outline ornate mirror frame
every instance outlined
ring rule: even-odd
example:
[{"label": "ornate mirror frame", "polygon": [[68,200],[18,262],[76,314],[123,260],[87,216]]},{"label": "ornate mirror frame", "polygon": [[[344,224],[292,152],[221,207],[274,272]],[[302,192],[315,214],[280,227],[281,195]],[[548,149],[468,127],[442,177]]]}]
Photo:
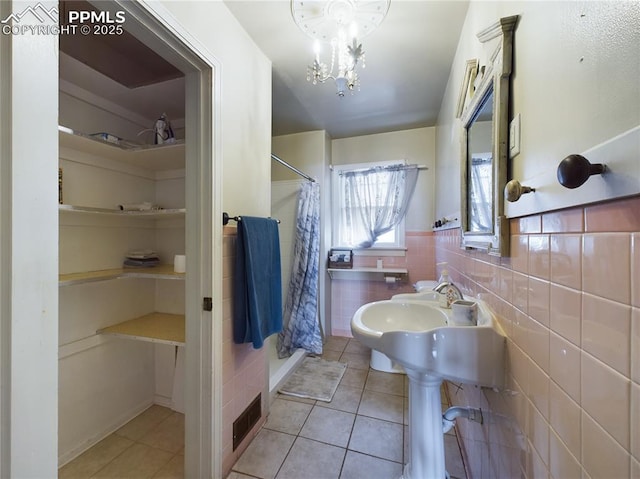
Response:
[{"label": "ornate mirror frame", "polygon": [[[477,35],[480,42],[486,46],[493,46],[496,42],[490,42],[497,39],[497,43],[485,66],[478,67],[474,60],[467,62],[467,68],[458,103],[458,112],[462,125],[461,144],[461,247],[482,250],[493,256],[509,256],[509,221],[504,215],[504,197],[503,193],[507,178],[509,120],[508,115],[510,99],[510,78],[512,69],[513,33],[518,19],[517,15],[503,18]],[[468,131],[484,105],[484,99],[492,95],[492,200],[492,228],[481,231],[474,231],[470,228],[471,224],[468,205],[470,194],[468,159],[469,161]]]}]

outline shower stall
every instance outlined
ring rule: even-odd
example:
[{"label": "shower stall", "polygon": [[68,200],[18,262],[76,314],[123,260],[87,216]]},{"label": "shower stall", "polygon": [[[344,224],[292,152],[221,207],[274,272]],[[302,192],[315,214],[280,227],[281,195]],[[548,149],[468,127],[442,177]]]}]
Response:
[{"label": "shower stall", "polygon": [[[282,301],[283,307],[287,302],[287,297],[294,261],[294,251],[298,210],[298,200],[304,184],[315,180],[272,154],[272,159],[298,174],[302,179],[274,181],[271,182],[271,217],[280,219],[279,236],[280,240],[282,288]],[[282,359],[278,358],[278,350],[277,346],[278,336],[274,335],[269,338],[268,350],[269,358],[269,391],[272,396],[295,369],[308,353],[300,347],[290,352],[291,356]]]}]

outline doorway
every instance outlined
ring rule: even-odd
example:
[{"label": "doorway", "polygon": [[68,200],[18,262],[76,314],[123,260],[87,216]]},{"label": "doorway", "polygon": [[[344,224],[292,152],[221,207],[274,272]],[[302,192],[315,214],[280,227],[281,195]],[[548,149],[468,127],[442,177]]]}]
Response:
[{"label": "doorway", "polygon": [[[127,311],[119,310],[120,315],[140,317],[132,311],[150,309],[173,317],[182,317],[184,339],[162,343],[135,338],[104,340],[104,333],[112,324],[98,330],[98,334],[82,337],[82,346],[70,351],[76,355],[95,347],[105,349],[107,344],[132,357],[140,375],[146,371],[155,377],[141,381],[129,377],[129,383],[144,383],[137,395],[94,430],[87,426],[83,432],[89,446],[106,433],[106,424],[115,425],[128,419],[127,415],[160,395],[156,383],[166,380],[166,374],[158,371],[170,364],[173,379],[165,388],[174,408],[185,410],[185,477],[219,477],[221,473],[220,446],[221,376],[210,371],[221,371],[221,331],[213,318],[221,316],[222,253],[217,238],[222,237],[222,224],[212,219],[222,217],[219,194],[221,182],[220,153],[218,143],[219,87],[216,74],[219,66],[214,59],[197,47],[187,33],[157,6],[121,1],[60,2],[61,22],[64,9],[106,11],[113,18],[125,18],[124,29],[133,38],[123,57],[146,54],[135,42],[146,48],[168,65],[166,78],[159,73],[144,80],[112,79],[121,84],[131,80],[130,87],[140,96],[145,84],[159,88],[175,81],[183,101],[174,102],[183,107],[184,119],[174,118],[176,145],[183,141],[183,162],[163,168],[149,167],[145,161],[156,162],[158,157],[139,160],[119,171],[120,157],[100,163],[101,152],[91,150],[83,160],[65,158],[101,173],[93,177],[72,167],[62,170],[62,190],[60,254],[60,267],[74,269],[65,255],[71,230],[83,230],[87,238],[104,236],[99,232],[127,230],[127,241],[108,241],[86,261],[99,263],[94,269],[111,269],[116,253],[109,248],[132,250],[150,243],[164,254],[166,262],[172,262],[175,254],[181,253],[186,255],[186,272],[175,281],[171,275],[126,279],[137,293],[120,301],[131,306]],[[126,134],[138,122],[150,119],[143,114],[124,120],[132,108],[107,98],[104,89],[98,95],[61,78],[61,90],[74,91],[75,101],[87,104],[98,96],[91,121],[101,116],[118,116],[123,120],[117,124],[108,121],[110,132],[96,127],[81,131],[88,122],[60,109],[72,125],[62,125],[80,138],[98,132],[107,135],[97,139],[98,143],[115,142],[117,147],[153,141]],[[76,198],[88,198],[88,208],[108,209],[106,202],[115,203],[112,188],[101,198],[100,185],[116,184],[122,197],[139,205],[141,189],[148,188],[151,198],[168,202],[161,208],[177,211],[176,215],[139,219],[121,218],[108,212],[96,219],[95,212],[85,212],[79,217],[64,208]],[[121,291],[99,291],[105,285],[118,284],[115,277],[83,286],[88,294],[113,300]],[[79,59],[82,51],[65,53],[61,41],[61,57],[67,54],[66,65],[91,64],[92,55]],[[59,321],[62,327],[67,321],[62,313],[83,307],[66,305],[61,295]],[[89,67],[105,76],[111,75],[105,68],[114,65],[109,61]],[[74,175],[78,179],[90,190],[83,192],[73,188]],[[67,143],[60,147],[61,155],[70,156]],[[84,250],[80,240],[71,242],[78,252]],[[153,131],[155,117],[143,124]],[[109,36],[105,37],[104,53],[109,53]],[[110,384],[118,384],[121,378],[114,373]],[[126,68],[125,64],[117,64],[116,75]],[[99,47],[90,46],[94,60]],[[109,395],[105,377],[102,394]],[[100,144],[99,148],[111,150],[113,145]],[[161,146],[164,151],[174,148],[171,144]],[[177,303],[183,311],[170,311]],[[132,68],[140,62],[130,57]],[[149,397],[149,383],[156,388]],[[62,420],[59,425],[61,432],[66,426]],[[101,390],[94,388],[90,393],[95,395]],[[124,127],[125,120],[133,125]]]}]

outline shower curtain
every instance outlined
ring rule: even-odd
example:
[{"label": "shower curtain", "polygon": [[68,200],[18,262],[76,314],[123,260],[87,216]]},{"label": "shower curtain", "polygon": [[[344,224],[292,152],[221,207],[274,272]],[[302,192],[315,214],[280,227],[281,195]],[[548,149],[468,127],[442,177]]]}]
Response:
[{"label": "shower curtain", "polygon": [[282,358],[290,356],[297,348],[302,348],[313,354],[322,354],[322,342],[318,314],[318,280],[320,231],[319,230],[319,209],[320,205],[319,184],[309,181],[302,185],[298,200],[293,263],[283,316],[284,330],[278,335],[277,346],[278,356]]}]

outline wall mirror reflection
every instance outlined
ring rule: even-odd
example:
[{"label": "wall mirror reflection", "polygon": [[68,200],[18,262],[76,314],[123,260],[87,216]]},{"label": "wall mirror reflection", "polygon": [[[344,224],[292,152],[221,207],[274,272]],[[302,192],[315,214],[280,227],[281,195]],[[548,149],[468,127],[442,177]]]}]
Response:
[{"label": "wall mirror reflection", "polygon": [[509,225],[504,213],[504,199],[503,192],[507,177],[508,143],[508,112],[512,55],[513,33],[518,16],[503,18],[478,34],[478,39],[489,52],[486,64],[478,68],[475,61],[467,62],[468,68],[462,87],[459,115],[462,121],[461,176],[461,247],[481,250],[495,256],[507,256],[509,252]]},{"label": "wall mirror reflection", "polygon": [[467,129],[467,184],[468,193],[467,198],[468,224],[469,230],[484,233],[491,233],[493,229],[493,163],[492,126],[493,104],[493,91],[492,88],[481,102],[478,113]]}]

